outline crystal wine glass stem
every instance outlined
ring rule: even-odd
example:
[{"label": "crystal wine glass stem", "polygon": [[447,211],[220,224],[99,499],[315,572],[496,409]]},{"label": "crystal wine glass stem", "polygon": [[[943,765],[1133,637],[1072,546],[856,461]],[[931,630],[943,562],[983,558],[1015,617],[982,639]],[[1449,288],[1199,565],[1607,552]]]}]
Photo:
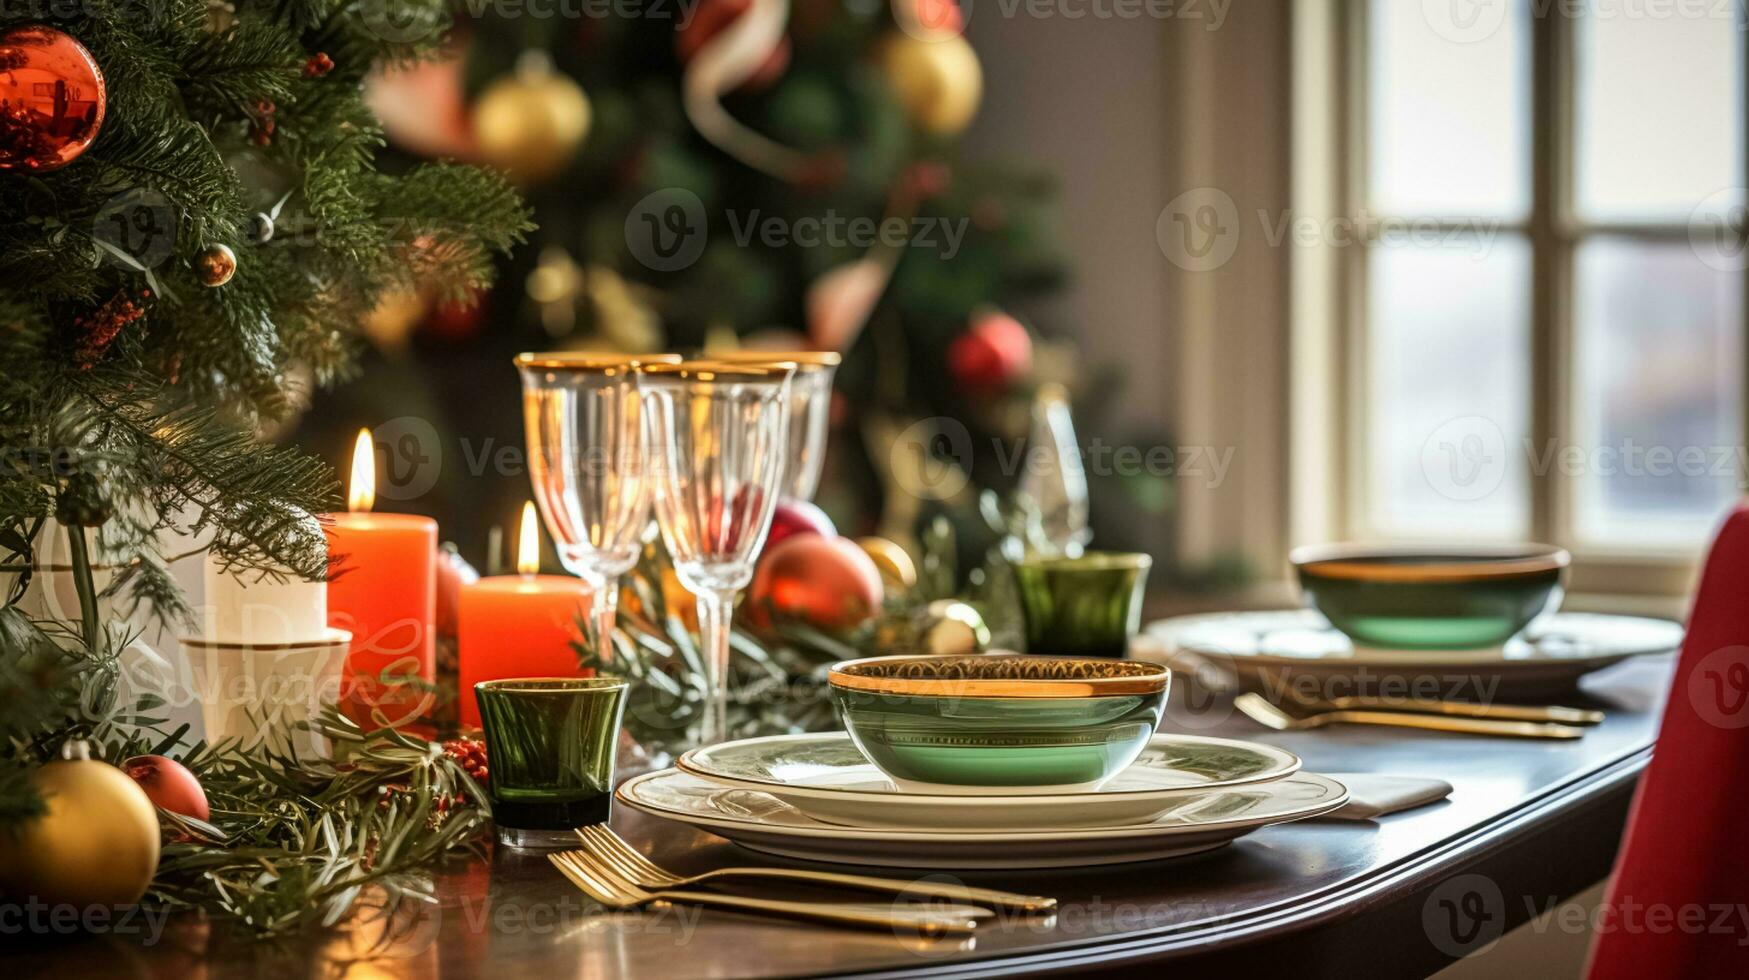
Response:
[{"label": "crystal wine glass stem", "polygon": [[697,601],[702,644],[709,687],[700,744],[715,744],[728,738],[727,708],[731,623],[734,591],[707,591],[700,594]]},{"label": "crystal wine glass stem", "polygon": [[587,619],[588,641],[601,663],[608,664],[613,660],[614,654],[613,638],[619,594],[618,576],[606,576],[599,579],[600,584],[590,597],[590,607]]}]

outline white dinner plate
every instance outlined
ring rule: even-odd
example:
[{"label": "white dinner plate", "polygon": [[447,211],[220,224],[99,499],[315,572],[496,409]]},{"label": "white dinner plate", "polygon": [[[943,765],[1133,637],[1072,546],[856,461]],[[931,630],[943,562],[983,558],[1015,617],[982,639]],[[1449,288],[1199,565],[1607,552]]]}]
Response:
[{"label": "white dinner plate", "polygon": [[961,792],[920,792],[900,788],[862,755],[846,734],[839,732],[744,739],[688,751],[676,762],[679,770],[722,785],[767,793],[819,820],[851,826],[989,828],[1080,827],[1133,823],[1159,814],[1186,795],[1280,779],[1300,769],[1300,758],[1280,748],[1252,742],[1190,735],[1156,734],[1134,764],[1095,789],[1058,792],[1043,788],[1005,787],[999,793],[968,786]]},{"label": "white dinner plate", "polygon": [[1113,826],[1077,826],[1033,829],[848,827],[819,820],[768,793],[725,786],[672,768],[633,778],[620,786],[615,798],[631,808],[705,829],[751,850],[804,860],[911,868],[982,869],[1077,867],[1153,860],[1210,850],[1269,825],[1317,816],[1335,810],[1348,800],[1348,792],[1339,782],[1320,775],[1299,773],[1274,781],[1181,796],[1151,819]]},{"label": "white dinner plate", "polygon": [[1244,690],[1255,691],[1276,700],[1293,691],[1316,699],[1368,694],[1462,700],[1551,698],[1571,694],[1581,677],[1635,656],[1668,653],[1680,647],[1685,632],[1680,624],[1666,620],[1604,614],[1558,613],[1543,617],[1499,648],[1458,651],[1399,651],[1359,648],[1312,610],[1204,614],[1165,620],[1148,626],[1149,644],[1138,644],[1137,655],[1146,656],[1150,644],[1171,664],[1203,679],[1210,667]]}]

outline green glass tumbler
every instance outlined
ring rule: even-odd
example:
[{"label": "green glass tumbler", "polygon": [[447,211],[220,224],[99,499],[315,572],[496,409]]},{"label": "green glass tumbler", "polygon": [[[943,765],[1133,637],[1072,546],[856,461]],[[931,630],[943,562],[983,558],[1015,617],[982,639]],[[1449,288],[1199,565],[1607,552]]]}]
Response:
[{"label": "green glass tumbler", "polygon": [[1025,623],[1028,653],[1062,656],[1121,658],[1127,653],[1129,639],[1139,630],[1147,575],[1152,563],[1148,555],[1136,553],[1090,552],[1078,557],[1032,557],[1015,562],[1014,569]]},{"label": "green glass tumbler", "polygon": [[516,847],[575,847],[574,827],[605,822],[610,814],[615,759],[628,686],[624,678],[604,675],[587,678],[532,678],[485,681],[475,685],[487,746],[490,795],[499,843]]}]

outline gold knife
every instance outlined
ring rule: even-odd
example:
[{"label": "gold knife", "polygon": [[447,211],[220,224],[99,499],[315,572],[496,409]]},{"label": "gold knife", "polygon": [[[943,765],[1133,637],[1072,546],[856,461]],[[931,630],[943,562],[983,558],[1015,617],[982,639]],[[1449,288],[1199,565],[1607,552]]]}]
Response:
[{"label": "gold knife", "polygon": [[1580,725],[1600,724],[1606,716],[1600,711],[1560,706],[1537,706],[1400,698],[1381,698],[1348,696],[1324,700],[1309,700],[1293,699],[1294,704],[1310,710],[1362,710],[1403,712],[1464,717],[1545,722]]},{"label": "gold knife", "polygon": [[1461,733],[1531,738],[1576,739],[1585,735],[1585,728],[1548,722],[1535,722],[1494,718],[1475,718],[1421,713],[1381,711],[1358,709],[1340,709],[1297,716],[1289,713],[1256,693],[1245,693],[1234,700],[1235,707],[1258,723],[1280,731],[1299,731],[1316,729],[1332,724],[1377,725]]}]

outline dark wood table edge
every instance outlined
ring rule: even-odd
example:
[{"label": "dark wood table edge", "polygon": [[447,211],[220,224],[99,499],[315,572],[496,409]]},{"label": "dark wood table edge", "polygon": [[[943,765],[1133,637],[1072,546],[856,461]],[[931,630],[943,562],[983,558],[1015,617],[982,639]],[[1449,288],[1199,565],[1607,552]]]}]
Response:
[{"label": "dark wood table edge", "polygon": [[1500,885],[1507,931],[1533,918],[1527,897],[1540,912],[1546,902],[1564,900],[1605,878],[1612,868],[1638,779],[1652,756],[1648,745],[1603,767],[1553,785],[1486,824],[1401,859],[1359,879],[1233,917],[1105,939],[949,961],[920,961],[916,967],[839,974],[861,978],[1116,975],[1143,970],[1156,975],[1169,967],[1174,979],[1287,975],[1307,978],[1424,977],[1457,959],[1435,948],[1421,919],[1429,893],[1456,874],[1483,874]]}]

